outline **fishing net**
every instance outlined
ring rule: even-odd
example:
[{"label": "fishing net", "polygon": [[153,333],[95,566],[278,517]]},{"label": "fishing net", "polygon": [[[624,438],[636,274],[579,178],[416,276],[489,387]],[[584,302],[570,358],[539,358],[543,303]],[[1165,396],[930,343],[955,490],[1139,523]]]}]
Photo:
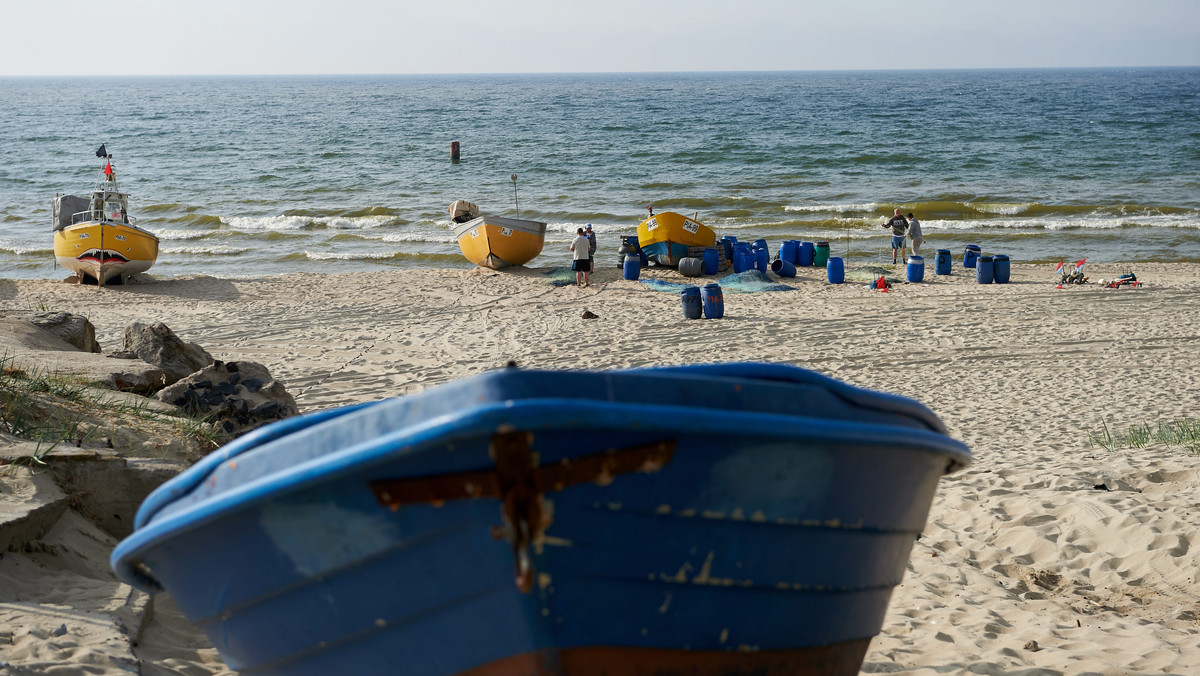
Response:
[{"label": "fishing net", "polygon": [[893,272],[879,266],[862,266],[845,271],[845,278],[848,280],[866,283],[870,283],[874,282],[881,277],[885,277],[888,282],[893,284],[903,282],[901,278],[894,276]]},{"label": "fishing net", "polygon": [[[743,272],[731,274],[716,281],[721,287],[723,293],[747,293],[794,290],[793,286],[771,281],[764,272],[756,270],[751,270]],[[673,292],[678,292],[690,286],[702,286],[702,284],[672,282],[654,279],[646,279],[641,282],[656,291]]]},{"label": "fishing net", "polygon": [[547,283],[555,287],[561,287],[576,284],[576,273],[570,267],[556,267],[547,271],[545,274],[547,278]]}]

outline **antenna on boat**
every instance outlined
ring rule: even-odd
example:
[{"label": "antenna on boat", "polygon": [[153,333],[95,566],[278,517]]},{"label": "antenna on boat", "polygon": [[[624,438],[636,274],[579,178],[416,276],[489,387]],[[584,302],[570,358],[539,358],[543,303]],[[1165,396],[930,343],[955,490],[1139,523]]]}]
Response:
[{"label": "antenna on boat", "polygon": [[517,174],[513,173],[510,177],[513,183],[514,191],[514,202],[516,207],[517,217],[519,220],[520,216],[519,205],[519,201],[517,195]]}]

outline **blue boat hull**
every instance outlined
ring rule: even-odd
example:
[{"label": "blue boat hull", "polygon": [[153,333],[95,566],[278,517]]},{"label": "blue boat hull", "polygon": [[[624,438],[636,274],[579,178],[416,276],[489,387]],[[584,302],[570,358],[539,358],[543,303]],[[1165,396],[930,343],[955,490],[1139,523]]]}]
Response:
[{"label": "blue boat hull", "polygon": [[688,251],[688,245],[672,242],[653,242],[642,248],[648,259],[661,265],[673,267],[677,266],[682,258],[687,257]]},{"label": "blue boat hull", "polygon": [[[855,673],[925,521],[939,476],[969,461],[968,452],[904,399],[883,398],[893,411],[862,411],[882,397],[787,368],[781,381],[735,376],[730,366],[604,374],[499,372],[420,395],[287,421],[241,440],[164,486],[144,504],[135,533],[113,552],[114,569],[134,585],[167,588],[188,618],[202,627],[232,668],[255,674],[397,673],[426,676],[526,673],[658,673],[647,665],[695,665],[794,674],[805,661],[823,665],[817,673]],[[604,399],[545,398],[547,392],[609,392]],[[821,419],[785,412],[795,407],[824,410]],[[677,404],[652,406],[645,402],[666,395]],[[720,407],[720,415],[697,415],[697,408]]]}]

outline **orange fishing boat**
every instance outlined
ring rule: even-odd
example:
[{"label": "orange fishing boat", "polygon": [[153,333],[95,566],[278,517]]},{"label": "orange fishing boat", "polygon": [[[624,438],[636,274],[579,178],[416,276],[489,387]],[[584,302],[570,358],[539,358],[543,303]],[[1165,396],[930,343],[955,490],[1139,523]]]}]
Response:
[{"label": "orange fishing boat", "polygon": [[454,224],[453,231],[462,252],[467,259],[479,266],[498,269],[514,265],[524,265],[539,255],[543,248],[546,229],[544,222],[491,215],[480,216],[476,205],[463,201],[455,201],[449,208]]}]

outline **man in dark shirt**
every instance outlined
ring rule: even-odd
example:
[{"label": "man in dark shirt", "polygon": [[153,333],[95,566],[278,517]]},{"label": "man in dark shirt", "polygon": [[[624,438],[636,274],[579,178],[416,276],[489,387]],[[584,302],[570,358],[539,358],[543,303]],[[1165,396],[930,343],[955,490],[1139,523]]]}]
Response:
[{"label": "man in dark shirt", "polygon": [[891,244],[892,246],[893,264],[897,264],[897,252],[899,252],[900,259],[904,261],[906,252],[905,241],[905,237],[908,227],[908,222],[902,214],[899,208],[895,208],[893,218],[886,222],[882,227],[886,228],[890,227],[893,235]]}]

